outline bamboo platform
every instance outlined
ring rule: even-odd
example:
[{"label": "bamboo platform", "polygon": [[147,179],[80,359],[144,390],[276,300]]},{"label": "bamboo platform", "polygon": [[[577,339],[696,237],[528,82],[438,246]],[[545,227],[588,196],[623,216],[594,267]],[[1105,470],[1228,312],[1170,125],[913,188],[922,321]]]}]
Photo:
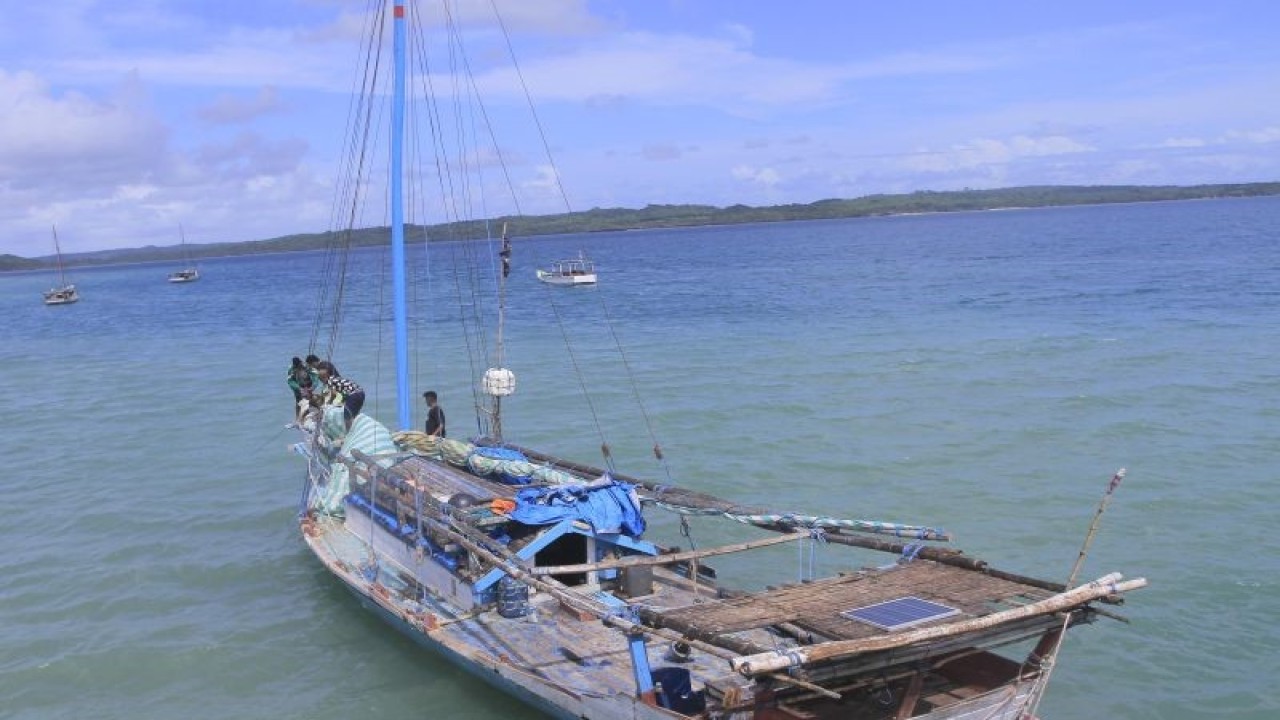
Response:
[{"label": "bamboo platform", "polygon": [[734,633],[788,623],[833,640],[851,640],[890,634],[885,630],[842,616],[841,612],[907,596],[913,596],[953,607],[960,611],[959,619],[974,618],[1047,598],[1052,594],[1040,588],[926,560],[917,560],[884,570],[872,570],[762,591],[736,597],[662,611],[658,616],[664,626],[706,636]]}]

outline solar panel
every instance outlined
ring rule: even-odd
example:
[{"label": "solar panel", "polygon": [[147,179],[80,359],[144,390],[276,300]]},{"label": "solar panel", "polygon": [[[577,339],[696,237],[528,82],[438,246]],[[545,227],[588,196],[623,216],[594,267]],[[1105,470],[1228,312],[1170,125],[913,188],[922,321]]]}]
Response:
[{"label": "solar panel", "polygon": [[844,617],[863,622],[882,629],[892,631],[959,614],[958,609],[912,596],[900,598],[846,611],[839,613]]}]

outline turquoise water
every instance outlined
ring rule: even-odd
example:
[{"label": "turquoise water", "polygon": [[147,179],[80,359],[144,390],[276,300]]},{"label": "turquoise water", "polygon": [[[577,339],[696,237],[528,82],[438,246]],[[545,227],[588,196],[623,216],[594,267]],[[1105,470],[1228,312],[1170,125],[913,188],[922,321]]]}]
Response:
[{"label": "turquoise water", "polygon": [[[555,453],[597,463],[603,430],[622,472],[679,483],[765,506],[946,527],[966,551],[1011,571],[1065,580],[1111,473],[1129,469],[1086,559],[1082,578],[1117,571],[1152,581],[1120,610],[1133,624],[1104,621],[1071,634],[1041,713],[1047,718],[1272,718],[1280,715],[1272,685],[1280,637],[1280,543],[1275,534],[1280,416],[1280,198],[1265,198],[599,234],[518,241],[509,297],[506,364],[519,374],[519,392],[504,405],[508,438]],[[289,356],[306,353],[324,256],[306,254],[206,261],[198,284],[168,285],[169,266],[145,265],[74,271],[84,300],[60,309],[40,305],[49,274],[0,275],[6,508],[0,566],[0,718],[534,718],[535,714],[431,656],[366,614],[308,555],[294,528],[302,471],[286,451],[290,396],[282,380]],[[454,436],[468,434],[471,400],[447,245],[431,251],[431,286],[415,294],[413,385],[439,390]],[[385,326],[348,329],[332,358],[371,391],[370,412],[392,421],[389,356],[368,353]],[[533,267],[581,249],[597,260],[603,284],[595,289],[551,289],[533,280]],[[375,282],[353,285],[352,321],[375,319],[385,291]],[[708,521],[693,525],[699,543],[715,542],[735,532]],[[667,456],[666,468],[652,461],[646,415]],[[366,251],[355,260],[361,278],[376,277],[377,256]],[[800,563],[793,550],[775,554],[786,573]],[[839,568],[836,550],[817,551],[826,571]],[[755,582],[759,568],[716,563]]]}]

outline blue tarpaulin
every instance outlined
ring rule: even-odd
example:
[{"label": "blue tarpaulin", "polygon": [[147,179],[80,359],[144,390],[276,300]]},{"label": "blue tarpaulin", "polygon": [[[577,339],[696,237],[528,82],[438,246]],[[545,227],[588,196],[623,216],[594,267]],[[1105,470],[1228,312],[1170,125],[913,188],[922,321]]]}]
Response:
[{"label": "blue tarpaulin", "polygon": [[509,514],[513,520],[530,525],[546,525],[569,519],[586,521],[598,533],[623,533],[637,538],[646,530],[638,499],[632,485],[614,480],[609,474],[589,484],[525,489],[516,494],[517,508]]}]

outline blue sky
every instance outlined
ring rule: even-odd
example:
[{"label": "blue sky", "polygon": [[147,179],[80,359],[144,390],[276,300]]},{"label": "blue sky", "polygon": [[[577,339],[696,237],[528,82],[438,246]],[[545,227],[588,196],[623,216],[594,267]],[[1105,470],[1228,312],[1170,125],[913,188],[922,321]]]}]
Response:
[{"label": "blue sky", "polygon": [[[572,209],[671,203],[768,205],[872,194],[1036,184],[1199,184],[1280,180],[1280,4],[1268,1],[1177,2],[913,2],[689,0],[493,0],[501,11]],[[0,18],[0,254],[49,255],[53,223],[67,252],[177,243],[180,222],[190,243],[238,241],[329,229],[364,0],[67,0],[57,3],[6,3]],[[565,201],[548,190],[548,167],[536,142],[526,139],[504,149],[525,214],[564,211]],[[472,57],[488,110],[500,118],[526,104],[513,75],[489,65],[502,51],[492,36]],[[453,0],[455,18],[491,15],[490,0]]]}]

